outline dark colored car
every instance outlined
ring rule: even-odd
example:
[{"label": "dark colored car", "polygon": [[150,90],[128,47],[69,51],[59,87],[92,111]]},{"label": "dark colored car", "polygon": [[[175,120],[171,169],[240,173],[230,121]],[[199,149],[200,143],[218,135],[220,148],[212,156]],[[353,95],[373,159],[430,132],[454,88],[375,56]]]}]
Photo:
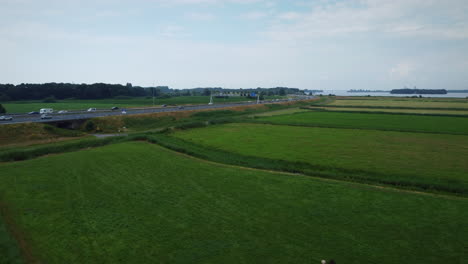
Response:
[{"label": "dark colored car", "polygon": [[183,106],[179,106],[178,109],[184,109],[184,107]]},{"label": "dark colored car", "polygon": [[110,109],[112,110],[115,111],[113,110],[118,110],[120,108],[115,106]]},{"label": "dark colored car", "polygon": [[167,107],[167,105],[165,104],[163,104],[162,107]]},{"label": "dark colored car", "polygon": [[31,111],[33,112],[29,112],[28,115],[35,115],[40,113],[36,111]]}]

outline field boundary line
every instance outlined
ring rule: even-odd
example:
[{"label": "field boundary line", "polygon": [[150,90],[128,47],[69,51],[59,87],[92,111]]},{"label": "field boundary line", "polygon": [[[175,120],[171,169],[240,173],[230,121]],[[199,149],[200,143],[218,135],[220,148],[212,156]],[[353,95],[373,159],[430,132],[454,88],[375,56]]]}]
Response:
[{"label": "field boundary line", "polygon": [[442,110],[463,111],[467,111],[468,109],[468,108],[460,108],[456,107],[452,108],[448,107],[439,107],[441,108],[433,107],[414,107],[394,106],[375,106],[355,105],[343,105],[319,104],[309,105],[312,107],[325,107],[346,108],[361,108],[382,109],[397,109],[404,110],[402,109],[411,110]]},{"label": "field boundary line", "polygon": [[182,156],[202,162],[210,164],[232,168],[271,173],[286,175],[291,176],[300,176],[306,178],[311,178],[317,180],[329,182],[342,183],[346,183],[351,185],[367,187],[374,189],[388,190],[389,191],[417,194],[450,199],[461,200],[468,200],[468,197],[454,195],[450,195],[427,192],[398,188],[387,186],[358,182],[327,178],[300,173],[296,173],[280,171],[263,169],[242,166],[238,165],[226,164],[204,159],[197,157],[168,148],[160,144],[142,140],[142,141],[152,145],[156,145],[166,150],[166,151],[175,153]]},{"label": "field boundary line", "polygon": [[259,120],[250,120],[246,119],[235,123],[240,123],[261,124],[281,126],[307,127],[329,128],[340,129],[351,129],[362,130],[385,131],[392,132],[411,133],[432,134],[443,135],[466,136],[468,136],[468,132],[467,134],[450,133],[440,132],[430,132],[410,130],[395,130],[389,129],[367,128],[357,127],[335,126],[326,125],[308,124],[296,124],[288,123],[290,124],[282,123],[278,123]]},{"label": "field boundary line", "polygon": [[8,234],[17,242],[17,246],[20,252],[20,255],[25,263],[34,264],[38,264],[43,263],[32,253],[32,249],[27,240],[24,234],[18,226],[14,221],[10,210],[6,203],[2,201],[2,197],[0,195],[0,221],[3,221],[7,230]]},{"label": "field boundary line", "polygon": [[[311,111],[322,112],[346,113],[350,113],[361,114],[361,113],[368,114],[375,114],[398,115],[408,115],[425,116],[448,117],[455,117],[468,118],[468,114],[456,114],[434,113],[420,113],[398,112],[372,111],[358,110],[354,111],[350,110],[330,110],[324,108],[334,108],[333,106],[317,105],[312,105],[307,107],[299,107],[302,109]],[[438,110],[426,109],[413,109],[410,108],[406,109],[394,109],[396,110],[423,110],[436,111]],[[393,109],[375,108],[369,107],[364,108],[355,108],[358,109],[376,109],[389,110],[393,110]],[[338,108],[354,108],[352,107],[335,107]],[[457,110],[440,110],[443,111],[459,111]],[[462,111],[468,112],[468,109]]]}]

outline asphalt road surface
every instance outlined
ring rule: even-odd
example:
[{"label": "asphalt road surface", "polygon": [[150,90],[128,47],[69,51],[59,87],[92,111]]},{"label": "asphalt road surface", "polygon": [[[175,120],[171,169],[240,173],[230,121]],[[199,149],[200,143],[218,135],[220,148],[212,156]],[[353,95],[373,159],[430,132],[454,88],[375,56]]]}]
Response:
[{"label": "asphalt road surface", "polygon": [[[72,111],[62,114],[55,113],[49,114],[52,118],[50,119],[41,119],[41,115],[37,114],[33,115],[23,114],[7,114],[4,116],[10,116],[14,119],[10,121],[0,121],[0,124],[9,124],[35,122],[37,123],[44,122],[51,122],[71,120],[88,119],[96,117],[114,116],[123,115],[122,109],[114,110],[102,110],[98,109],[94,112],[80,111]],[[248,102],[232,103],[205,105],[189,105],[170,107],[159,107],[137,108],[128,108],[125,115],[130,115],[148,113],[170,112],[183,111],[207,109],[225,108],[258,104],[256,101],[254,102]],[[261,104],[265,104],[280,103],[289,101],[291,100],[279,100],[277,101],[262,101]],[[297,98],[292,101],[298,100]]]}]

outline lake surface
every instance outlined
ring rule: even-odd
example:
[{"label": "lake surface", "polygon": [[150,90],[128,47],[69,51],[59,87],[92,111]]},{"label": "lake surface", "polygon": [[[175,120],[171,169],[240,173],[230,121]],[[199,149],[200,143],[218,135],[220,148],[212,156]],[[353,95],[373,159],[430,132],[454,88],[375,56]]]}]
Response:
[{"label": "lake surface", "polygon": [[[349,92],[346,90],[323,90],[323,92],[321,93],[313,93],[316,95],[320,95],[320,94],[324,95],[333,94],[339,96],[365,96],[369,95],[374,96],[383,96],[400,97],[404,97],[419,96],[420,94],[392,94],[389,92]],[[440,98],[466,98],[468,97],[468,93],[448,93],[446,94],[421,94],[422,97],[429,98],[429,97]]]}]

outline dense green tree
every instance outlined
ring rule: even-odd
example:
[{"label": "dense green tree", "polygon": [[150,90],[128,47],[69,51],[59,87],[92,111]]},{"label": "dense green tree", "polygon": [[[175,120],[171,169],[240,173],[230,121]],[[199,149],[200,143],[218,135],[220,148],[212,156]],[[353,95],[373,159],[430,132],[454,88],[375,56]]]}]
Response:
[{"label": "dense green tree", "polygon": [[3,104],[0,104],[0,113],[6,113],[6,109],[1,105]]}]

